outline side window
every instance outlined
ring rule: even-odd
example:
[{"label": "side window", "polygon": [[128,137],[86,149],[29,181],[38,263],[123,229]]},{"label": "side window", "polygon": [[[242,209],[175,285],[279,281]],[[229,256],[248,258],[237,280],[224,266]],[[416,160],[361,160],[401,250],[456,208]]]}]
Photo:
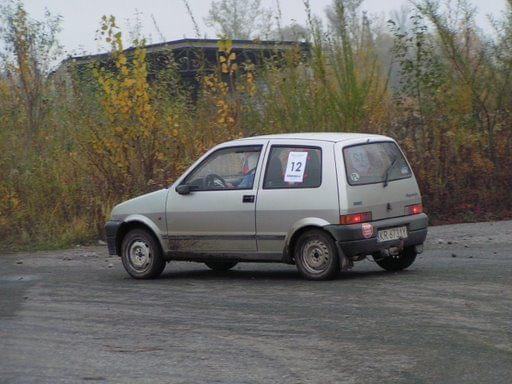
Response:
[{"label": "side window", "polygon": [[322,153],[320,148],[314,147],[276,146],[272,146],[267,164],[263,187],[265,189],[300,188],[314,188],[321,186],[322,166]]},{"label": "side window", "polygon": [[234,147],[221,149],[213,153],[197,166],[185,179],[182,184],[190,185],[195,190],[200,191],[223,190],[252,189],[254,182],[254,178],[262,146],[245,146],[243,147]]}]

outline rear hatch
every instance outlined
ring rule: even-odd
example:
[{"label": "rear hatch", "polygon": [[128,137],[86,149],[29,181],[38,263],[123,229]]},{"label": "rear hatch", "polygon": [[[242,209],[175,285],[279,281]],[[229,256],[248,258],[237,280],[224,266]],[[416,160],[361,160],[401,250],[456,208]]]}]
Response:
[{"label": "rear hatch", "polygon": [[408,214],[406,207],[421,203],[421,198],[416,180],[408,163],[398,145],[393,141],[377,141],[371,142],[365,141],[361,143],[340,146],[336,158],[342,159],[343,165],[338,167],[339,173],[341,214],[346,214],[370,212],[372,221],[402,216]]}]

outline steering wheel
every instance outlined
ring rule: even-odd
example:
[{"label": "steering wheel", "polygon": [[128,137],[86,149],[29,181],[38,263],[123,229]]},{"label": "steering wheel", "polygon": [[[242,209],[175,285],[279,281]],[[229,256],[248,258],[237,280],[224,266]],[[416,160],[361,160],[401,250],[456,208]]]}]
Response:
[{"label": "steering wheel", "polygon": [[206,188],[214,188],[219,186],[219,183],[216,182],[220,182],[222,188],[227,188],[228,186],[225,180],[220,176],[216,174],[212,173],[212,174],[207,175],[204,180],[204,184]]}]

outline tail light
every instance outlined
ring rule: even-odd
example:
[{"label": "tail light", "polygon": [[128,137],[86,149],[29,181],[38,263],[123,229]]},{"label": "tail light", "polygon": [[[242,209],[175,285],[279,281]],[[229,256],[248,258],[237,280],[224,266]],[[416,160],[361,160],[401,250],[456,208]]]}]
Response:
[{"label": "tail light", "polygon": [[405,207],[405,215],[412,215],[419,214],[423,212],[423,208],[422,204],[416,204],[414,205],[410,205]]},{"label": "tail light", "polygon": [[345,225],[353,224],[357,224],[371,221],[372,219],[372,213],[370,212],[362,212],[364,213],[359,213],[343,215],[340,216],[340,224]]}]

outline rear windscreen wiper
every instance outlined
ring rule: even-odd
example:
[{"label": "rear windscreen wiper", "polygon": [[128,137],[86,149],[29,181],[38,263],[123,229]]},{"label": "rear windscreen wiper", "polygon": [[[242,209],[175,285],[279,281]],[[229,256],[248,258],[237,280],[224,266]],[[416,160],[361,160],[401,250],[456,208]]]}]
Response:
[{"label": "rear windscreen wiper", "polygon": [[389,166],[386,170],[385,172],[385,176],[383,182],[383,187],[385,187],[388,185],[388,181],[391,170],[393,169],[395,165],[398,160],[398,157],[395,157],[391,164]]}]

